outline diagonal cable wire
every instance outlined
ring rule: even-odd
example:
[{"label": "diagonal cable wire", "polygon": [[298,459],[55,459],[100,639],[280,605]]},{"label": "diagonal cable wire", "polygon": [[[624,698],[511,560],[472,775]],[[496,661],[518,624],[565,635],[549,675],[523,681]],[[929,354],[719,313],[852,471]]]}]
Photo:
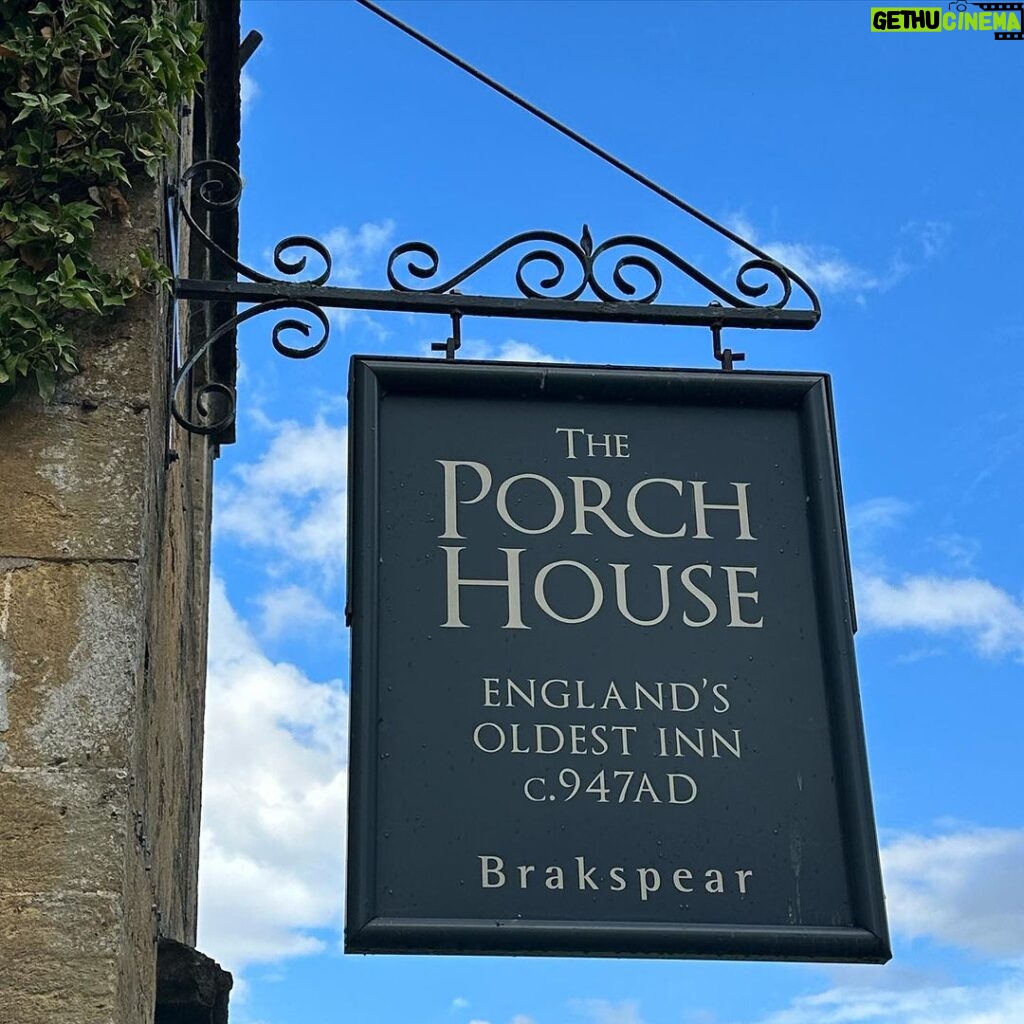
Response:
[{"label": "diagonal cable wire", "polygon": [[[598,145],[450,51],[371,0],[354,1],[503,96],[673,205],[758,257],[777,264],[777,260],[751,243],[632,167],[602,147]],[[794,273],[786,267],[789,276],[813,294],[809,287]]]}]

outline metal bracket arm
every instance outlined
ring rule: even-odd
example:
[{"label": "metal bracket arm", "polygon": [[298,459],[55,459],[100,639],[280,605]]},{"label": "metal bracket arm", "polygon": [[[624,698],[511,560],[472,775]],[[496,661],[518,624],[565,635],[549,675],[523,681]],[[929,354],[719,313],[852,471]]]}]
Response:
[{"label": "metal bracket arm", "polygon": [[[273,249],[274,276],[250,267],[222,248],[203,227],[206,217],[237,208],[244,184],[234,167],[209,159],[189,167],[170,194],[174,222],[188,230],[190,246],[201,246],[235,270],[238,280],[203,280],[174,276],[173,295],[179,301],[249,305],[209,338],[191,342],[173,379],[173,418],[189,431],[211,435],[233,423],[236,402],[232,389],[212,383],[194,389],[191,381],[207,351],[224,332],[261,313],[285,309],[300,310],[318,322],[319,338],[311,345],[295,348],[280,341],[282,331],[292,330],[309,337],[311,326],[293,317],[279,322],[273,330],[274,349],[288,358],[306,358],[319,352],[327,342],[330,326],[325,308],[448,315],[453,321],[452,336],[441,348],[452,359],[461,339],[462,316],[708,327],[716,334],[715,355],[727,370],[742,354],[720,349],[719,332],[724,328],[811,330],[822,316],[818,297],[799,275],[746,242],[741,245],[753,256],[740,267],[731,286],[716,280],[664,244],[640,234],[617,235],[596,245],[586,224],[577,240],[557,231],[524,231],[505,240],[450,277],[442,276],[439,252],[426,242],[407,242],[392,249],[385,268],[390,289],[343,288],[330,285],[333,257],[325,244],[309,236],[288,236]],[[459,287],[506,261],[515,261],[514,279],[517,295],[462,294]],[[711,299],[705,306],[659,302],[666,274]],[[804,308],[789,308],[794,295],[803,296]],[[716,225],[716,230],[735,242],[734,234]]]},{"label": "metal bracket arm", "polygon": [[451,316],[454,311],[468,316],[625,323],[708,327],[716,323],[726,327],[804,330],[814,329],[821,315],[816,310],[792,310],[769,307],[730,308],[718,306],[659,305],[638,302],[599,302],[546,298],[540,299],[344,288],[285,283],[259,283],[182,279],[175,283],[175,297],[185,300],[261,303],[276,299],[302,300],[326,308],[340,308],[388,312],[429,313]]}]

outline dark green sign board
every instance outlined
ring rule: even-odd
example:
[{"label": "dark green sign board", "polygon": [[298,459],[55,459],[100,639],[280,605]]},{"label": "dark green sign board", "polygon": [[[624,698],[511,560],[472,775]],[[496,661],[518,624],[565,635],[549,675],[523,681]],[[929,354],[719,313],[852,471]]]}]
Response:
[{"label": "dark green sign board", "polygon": [[353,630],[351,795],[346,945],[348,951],[760,958],[882,962],[889,954],[853,652],[853,615],[828,379],[820,375],[475,363],[357,357],[352,363],[349,603]]}]

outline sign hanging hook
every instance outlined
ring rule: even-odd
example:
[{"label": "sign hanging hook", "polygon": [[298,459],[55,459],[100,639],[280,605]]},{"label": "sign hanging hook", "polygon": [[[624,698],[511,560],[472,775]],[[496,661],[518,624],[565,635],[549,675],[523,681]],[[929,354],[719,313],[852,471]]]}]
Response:
[{"label": "sign hanging hook", "polygon": [[461,346],[462,342],[461,335],[461,322],[462,314],[460,310],[451,310],[452,334],[445,342],[431,342],[431,351],[445,351],[445,360],[452,360],[456,358],[455,354]]},{"label": "sign hanging hook", "polygon": [[[719,362],[723,371],[730,372],[734,369],[734,362],[745,361],[745,352],[735,352],[730,348],[722,348],[721,337],[723,326],[719,320],[710,325],[713,341],[713,355]],[[721,305],[715,301],[708,305],[715,306]]]}]

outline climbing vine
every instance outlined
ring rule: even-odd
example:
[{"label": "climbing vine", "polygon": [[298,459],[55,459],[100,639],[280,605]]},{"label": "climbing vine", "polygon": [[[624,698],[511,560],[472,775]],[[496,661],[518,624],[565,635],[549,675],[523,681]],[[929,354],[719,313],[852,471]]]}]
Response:
[{"label": "climbing vine", "polygon": [[176,135],[178,106],[193,92],[202,71],[200,31],[191,3],[166,0],[0,0],[0,404],[9,399],[20,382],[33,381],[44,399],[52,396],[59,375],[76,371],[75,331],[86,318],[106,315],[122,306],[143,288],[167,281],[168,272],[147,249],[139,250],[125,266],[101,268],[91,256],[96,221],[107,216],[130,225],[132,182],[144,175],[155,179]]}]

